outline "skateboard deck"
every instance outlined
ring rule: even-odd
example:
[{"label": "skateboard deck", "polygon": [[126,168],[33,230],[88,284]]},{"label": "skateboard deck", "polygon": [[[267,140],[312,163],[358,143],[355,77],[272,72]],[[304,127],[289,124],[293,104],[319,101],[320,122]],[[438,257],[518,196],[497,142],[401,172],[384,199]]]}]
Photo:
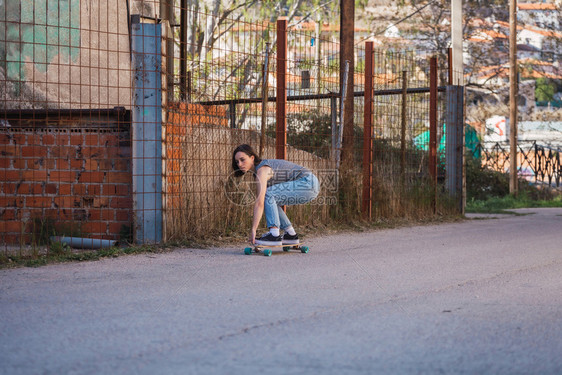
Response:
[{"label": "skateboard deck", "polygon": [[298,244],[288,245],[254,245],[251,247],[247,247],[243,250],[246,255],[250,255],[253,253],[263,253],[264,256],[271,256],[272,252],[271,248],[283,248],[283,252],[287,252],[291,250],[300,250],[301,253],[308,253],[309,251],[308,246],[301,246],[302,242]]}]

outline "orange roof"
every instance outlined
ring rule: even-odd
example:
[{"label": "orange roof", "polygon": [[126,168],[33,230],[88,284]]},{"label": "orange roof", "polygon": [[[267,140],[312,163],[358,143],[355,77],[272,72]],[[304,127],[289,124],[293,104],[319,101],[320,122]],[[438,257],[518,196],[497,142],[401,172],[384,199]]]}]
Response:
[{"label": "orange roof", "polygon": [[518,9],[523,10],[556,10],[556,5],[553,3],[520,3],[522,4],[518,4]]},{"label": "orange roof", "polygon": [[[495,76],[504,78],[508,77],[510,69],[509,66],[490,66],[492,67],[487,67],[480,70],[479,75],[481,79],[487,79]],[[532,78],[534,79],[539,78],[562,79],[562,75],[558,74],[543,72],[537,70],[519,69],[522,78]]]},{"label": "orange roof", "polygon": [[[494,39],[506,39],[508,38],[505,34],[491,30],[478,30],[476,35],[471,36],[468,40],[474,42],[490,42]],[[484,37],[488,35],[488,38]]]},{"label": "orange roof", "polygon": [[[518,24],[517,27],[518,30],[527,30],[544,36],[551,37],[562,38],[562,33],[556,32],[554,31],[544,30],[530,26],[526,25],[523,26]],[[497,24],[504,27],[509,28],[509,22],[497,21]]]},{"label": "orange roof", "polygon": [[526,78],[535,78],[533,79],[539,78],[560,79],[562,79],[562,75],[544,72],[536,71],[538,70],[533,70],[529,71],[525,69],[521,69],[521,77]]}]

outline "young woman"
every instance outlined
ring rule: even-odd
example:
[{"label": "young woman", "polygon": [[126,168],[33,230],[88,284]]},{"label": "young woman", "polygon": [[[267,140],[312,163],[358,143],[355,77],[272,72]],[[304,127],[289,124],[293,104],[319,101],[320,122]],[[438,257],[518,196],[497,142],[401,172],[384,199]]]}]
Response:
[{"label": "young woman", "polygon": [[[253,211],[253,222],[248,241],[253,244],[273,246],[278,245],[288,245],[299,244],[299,238],[287,216],[280,206],[286,205],[305,204],[316,198],[319,192],[319,183],[317,178],[309,169],[287,161],[278,159],[261,159],[249,145],[245,144],[239,146],[234,150],[232,158],[232,166],[236,176],[239,177],[249,172],[253,173],[257,181],[257,196]],[[264,211],[269,232],[256,239],[256,232]],[[281,237],[280,229],[285,232]]]}]

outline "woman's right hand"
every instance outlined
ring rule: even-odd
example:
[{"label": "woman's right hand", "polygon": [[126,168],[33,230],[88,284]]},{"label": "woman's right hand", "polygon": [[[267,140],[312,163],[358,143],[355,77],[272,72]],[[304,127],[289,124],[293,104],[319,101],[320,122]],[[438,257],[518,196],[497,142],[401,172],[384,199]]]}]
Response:
[{"label": "woman's right hand", "polygon": [[250,232],[249,237],[249,242],[253,245],[255,244],[256,230],[252,229]]}]

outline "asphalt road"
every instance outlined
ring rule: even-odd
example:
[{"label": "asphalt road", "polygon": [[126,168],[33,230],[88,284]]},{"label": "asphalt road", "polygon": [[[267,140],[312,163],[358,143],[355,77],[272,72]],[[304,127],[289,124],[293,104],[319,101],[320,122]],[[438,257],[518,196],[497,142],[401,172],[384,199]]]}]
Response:
[{"label": "asphalt road", "polygon": [[532,209],[530,215],[468,220],[454,223],[322,236],[308,239],[310,254],[280,252],[270,257],[244,255],[241,246],[206,250],[180,249],[169,253],[136,255],[98,261],[0,271],[0,374],[450,374],[562,374],[562,209]]}]

